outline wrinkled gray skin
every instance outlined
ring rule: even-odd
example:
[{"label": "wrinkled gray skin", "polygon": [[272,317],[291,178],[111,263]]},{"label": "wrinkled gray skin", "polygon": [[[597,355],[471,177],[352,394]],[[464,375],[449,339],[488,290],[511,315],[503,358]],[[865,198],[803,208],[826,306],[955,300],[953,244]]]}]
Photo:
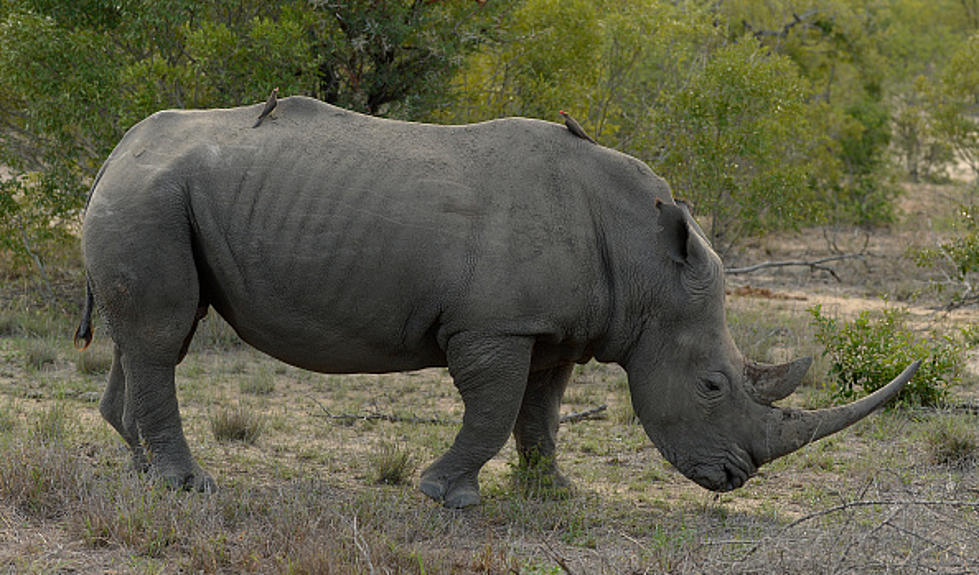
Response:
[{"label": "wrinkled gray skin", "polygon": [[447,365],[465,404],[464,422],[451,448],[421,474],[421,491],[453,508],[479,502],[478,471],[514,434],[522,464],[564,486],[554,460],[560,401],[575,363],[593,359],[621,364],[628,374],[634,407],[650,439],[683,474],[710,490],[726,491],[741,486],[760,465],[858,420],[901,389],[914,367],[869,399],[837,409],[807,412],[771,407],[770,402],[792,393],[809,365],[808,358],[778,367],[747,363],[735,346],[725,325],[723,267],[682,205],[674,204],[667,184],[634,158],[579,140],[558,124],[526,119],[505,119],[472,125],[442,127],[369,118],[305,98],[281,99],[276,116],[252,130],[260,105],[226,110],[159,112],[131,129],[106,161],[94,187],[84,220],[83,245],[90,287],[115,344],[115,355],[100,412],[131,446],[135,460],[172,486],[212,491],[216,483],[193,460],[182,430],[174,385],[174,366],[182,359],[199,319],[211,306],[252,346],[295,366],[324,373],[391,372]]}]

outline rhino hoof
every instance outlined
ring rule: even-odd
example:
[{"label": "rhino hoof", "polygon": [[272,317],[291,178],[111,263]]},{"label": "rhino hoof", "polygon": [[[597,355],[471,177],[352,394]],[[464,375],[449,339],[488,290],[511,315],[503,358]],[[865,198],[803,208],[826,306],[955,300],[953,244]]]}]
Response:
[{"label": "rhino hoof", "polygon": [[451,481],[442,477],[434,477],[430,474],[423,474],[419,487],[423,493],[433,499],[442,503],[445,507],[459,509],[477,505],[481,500],[475,474],[464,474]]},{"label": "rhino hoof", "polygon": [[162,476],[162,482],[168,489],[175,490],[195,491],[203,493],[215,493],[218,489],[216,482],[204,471],[199,469],[194,472],[185,474],[167,474]]}]

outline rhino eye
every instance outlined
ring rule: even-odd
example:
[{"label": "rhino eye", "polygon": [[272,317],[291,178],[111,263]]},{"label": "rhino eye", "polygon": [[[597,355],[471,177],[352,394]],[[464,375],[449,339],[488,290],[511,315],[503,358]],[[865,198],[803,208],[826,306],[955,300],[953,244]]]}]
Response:
[{"label": "rhino eye", "polygon": [[700,379],[700,391],[705,396],[711,398],[721,395],[727,390],[730,384],[729,378],[723,372],[713,372],[707,374]]}]

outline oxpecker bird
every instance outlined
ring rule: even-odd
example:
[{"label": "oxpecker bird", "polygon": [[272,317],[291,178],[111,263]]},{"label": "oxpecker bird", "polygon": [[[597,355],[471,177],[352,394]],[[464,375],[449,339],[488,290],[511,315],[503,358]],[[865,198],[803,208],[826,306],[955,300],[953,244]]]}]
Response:
[{"label": "oxpecker bird", "polygon": [[566,126],[571,133],[577,137],[588,141],[593,144],[597,143],[594,139],[587,134],[577,121],[573,118],[564,110],[560,110],[559,114],[564,118]]},{"label": "oxpecker bird", "polygon": [[265,106],[253,127],[253,128],[257,128],[263,121],[277,106],[277,101],[278,87],[276,87],[271,92],[266,102]]}]

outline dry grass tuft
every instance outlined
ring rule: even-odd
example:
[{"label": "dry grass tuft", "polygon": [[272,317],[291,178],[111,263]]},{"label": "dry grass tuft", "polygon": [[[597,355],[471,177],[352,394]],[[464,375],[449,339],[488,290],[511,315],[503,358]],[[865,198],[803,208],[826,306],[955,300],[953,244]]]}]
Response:
[{"label": "dry grass tuft", "polygon": [[972,416],[962,417],[946,414],[938,417],[927,432],[926,437],[931,459],[934,463],[955,468],[968,468],[976,464],[979,459],[979,434],[977,434],[976,417]]},{"label": "dry grass tuft", "polygon": [[51,342],[45,339],[31,339],[24,347],[23,352],[24,360],[28,367],[34,370],[40,370],[53,365],[58,360],[58,351],[55,345]]},{"label": "dry grass tuft", "polygon": [[74,363],[78,372],[85,375],[100,375],[107,374],[111,367],[113,359],[113,354],[111,350],[101,346],[93,346],[86,350],[75,353]]},{"label": "dry grass tuft", "polygon": [[249,444],[254,444],[265,429],[265,419],[262,415],[251,410],[242,405],[236,407],[222,408],[210,416],[211,429],[217,441],[222,442],[240,441]]},{"label": "dry grass tuft", "polygon": [[374,484],[399,485],[408,483],[417,467],[417,461],[410,449],[404,444],[384,442],[377,448],[371,458],[371,465]]}]

